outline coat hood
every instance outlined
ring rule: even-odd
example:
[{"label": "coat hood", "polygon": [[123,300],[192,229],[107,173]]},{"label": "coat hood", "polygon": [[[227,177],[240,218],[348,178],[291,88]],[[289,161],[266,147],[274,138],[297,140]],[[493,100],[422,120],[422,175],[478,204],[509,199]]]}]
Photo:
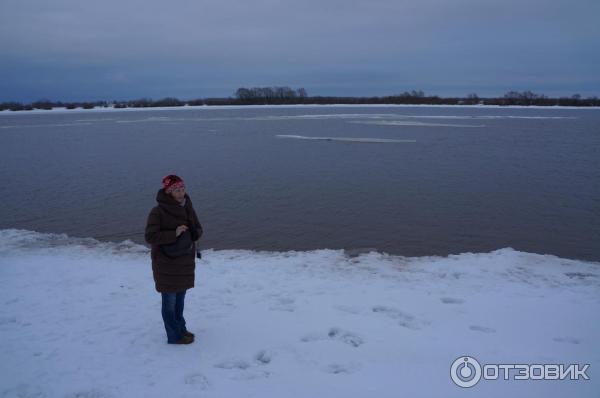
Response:
[{"label": "coat hood", "polygon": [[169,194],[167,194],[162,188],[157,192],[156,199],[159,206],[166,212],[175,217],[187,219],[189,211],[191,207],[191,200],[187,193],[184,194],[185,200],[185,205],[183,206],[178,202]]}]

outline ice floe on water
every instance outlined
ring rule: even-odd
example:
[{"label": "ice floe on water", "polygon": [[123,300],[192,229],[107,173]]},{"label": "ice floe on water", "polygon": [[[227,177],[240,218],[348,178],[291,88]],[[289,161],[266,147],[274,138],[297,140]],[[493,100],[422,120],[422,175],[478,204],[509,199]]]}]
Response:
[{"label": "ice floe on water", "polygon": [[304,140],[332,141],[348,142],[369,143],[413,143],[417,140],[409,139],[397,139],[375,138],[344,137],[319,137],[296,135],[276,135],[276,137],[281,138]]},{"label": "ice floe on water", "polygon": [[[112,117],[106,118],[100,118],[78,119],[73,122],[38,124],[15,124],[0,126],[1,129],[83,126],[95,123],[110,122],[120,124],[143,123],[156,123],[169,124],[173,122],[189,122],[242,121],[270,121],[293,120],[345,120],[355,123],[362,123],[380,125],[420,126],[471,127],[484,127],[484,125],[470,125],[448,124],[428,123],[410,120],[418,119],[479,120],[506,119],[554,120],[565,119],[575,119],[579,117],[573,116],[515,115],[415,115],[396,113],[318,113],[292,115],[225,116],[211,116],[210,110],[225,109],[240,109],[242,108],[182,107],[188,110],[198,109],[198,111],[189,116],[183,116],[172,114],[168,116],[153,116],[131,119],[124,119]],[[37,111],[26,111],[22,112],[0,112],[4,114],[24,114],[37,113]],[[39,113],[47,114],[59,111],[40,111]],[[248,110],[256,108],[248,105]],[[163,111],[168,109],[156,109],[156,111]],[[154,108],[142,108],[147,111]],[[277,107],[266,107],[271,110]],[[78,115],[82,115],[78,111],[74,111]],[[373,107],[364,106],[368,109]]]},{"label": "ice floe on water", "polygon": [[35,124],[13,125],[8,125],[0,126],[1,129],[25,128],[29,128],[52,127],[61,127],[80,126],[84,126],[91,125],[91,122],[75,122],[71,123],[62,123],[40,124]]},{"label": "ice floe on water", "polygon": [[383,120],[379,121],[352,121],[349,123],[364,124],[376,125],[389,126],[407,126],[430,127],[464,127],[468,128],[477,127],[485,127],[485,125],[458,124],[438,123],[431,123],[415,121],[391,120]]}]

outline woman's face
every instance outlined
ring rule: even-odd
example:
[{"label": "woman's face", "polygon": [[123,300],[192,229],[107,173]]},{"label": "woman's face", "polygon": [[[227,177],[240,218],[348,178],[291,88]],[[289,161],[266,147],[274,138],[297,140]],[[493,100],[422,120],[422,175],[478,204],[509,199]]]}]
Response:
[{"label": "woman's face", "polygon": [[183,187],[179,187],[181,188],[176,188],[171,191],[171,194],[173,198],[179,202],[181,202],[184,200],[185,194],[185,188]]}]

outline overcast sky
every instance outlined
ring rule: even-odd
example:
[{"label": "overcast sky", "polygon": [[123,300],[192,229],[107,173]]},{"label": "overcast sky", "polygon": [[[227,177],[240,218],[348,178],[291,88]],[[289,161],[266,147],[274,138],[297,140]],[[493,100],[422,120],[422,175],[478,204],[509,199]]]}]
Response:
[{"label": "overcast sky", "polygon": [[501,95],[510,90],[528,90],[553,96],[580,94],[584,96],[600,95],[600,0],[226,0],[204,1],[107,0],[101,1],[67,0],[0,0],[0,101],[14,100],[28,102],[43,98],[66,101],[177,97],[183,99],[231,96],[238,87],[286,85],[293,88],[304,87],[310,95],[387,95],[415,89],[430,94],[463,96],[473,92],[482,96]]}]

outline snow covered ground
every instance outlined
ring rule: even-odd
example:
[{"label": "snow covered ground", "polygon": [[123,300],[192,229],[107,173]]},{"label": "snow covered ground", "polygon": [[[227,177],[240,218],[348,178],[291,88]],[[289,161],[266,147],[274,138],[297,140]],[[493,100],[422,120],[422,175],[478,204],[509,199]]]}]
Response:
[{"label": "snow covered ground", "polygon": [[[507,248],[488,253],[409,258],[372,252],[350,257],[342,250],[321,250],[306,252],[256,252],[239,250],[203,251],[203,260],[197,260],[196,288],[187,291],[185,315],[189,329],[196,334],[196,342],[187,346],[167,345],[160,312],[160,295],[154,290],[148,248],[126,241],[118,244],[13,229],[0,231],[0,397],[490,397],[598,397],[600,390],[600,264],[520,252]],[[591,380],[482,380],[472,388],[457,387],[450,378],[450,367],[456,357],[470,355],[483,364],[590,364],[587,373]]]}]

